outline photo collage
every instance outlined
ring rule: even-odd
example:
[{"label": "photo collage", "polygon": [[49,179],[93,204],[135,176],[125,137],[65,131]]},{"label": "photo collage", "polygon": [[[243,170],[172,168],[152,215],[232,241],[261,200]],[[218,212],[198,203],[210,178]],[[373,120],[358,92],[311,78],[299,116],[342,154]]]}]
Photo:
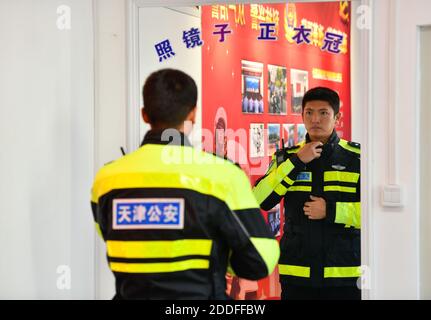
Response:
[{"label": "photo collage", "polygon": [[[241,110],[244,115],[258,115],[262,117],[262,122],[258,121],[250,123],[249,132],[249,154],[250,158],[257,158],[267,156],[271,156],[282,147],[291,147],[304,140],[306,135],[305,127],[302,123],[301,110],[302,99],[305,93],[309,88],[308,77],[309,79],[308,71],[296,69],[291,69],[289,74],[287,67],[269,64],[267,66],[267,72],[265,72],[263,63],[245,60],[241,60]],[[264,114],[271,116],[270,121],[264,121]],[[288,118],[292,120],[292,116],[295,120],[290,123],[284,123]],[[264,87],[264,77],[267,74],[266,90]]]}]

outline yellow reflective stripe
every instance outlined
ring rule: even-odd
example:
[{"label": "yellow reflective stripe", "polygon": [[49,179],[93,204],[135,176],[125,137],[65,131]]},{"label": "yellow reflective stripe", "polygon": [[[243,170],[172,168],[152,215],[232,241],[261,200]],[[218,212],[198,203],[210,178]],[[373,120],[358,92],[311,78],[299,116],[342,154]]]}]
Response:
[{"label": "yellow reflective stripe", "polygon": [[285,191],[282,187],[281,182],[294,168],[293,164],[289,159],[284,162],[278,167],[277,167],[272,171],[264,178],[253,188],[253,192],[258,203],[261,204],[274,190],[280,195],[284,195]]},{"label": "yellow reflective stripe", "polygon": [[[275,188],[272,185],[270,180],[274,179],[271,177],[272,173],[271,174],[261,180],[253,189],[253,193],[258,203],[260,204],[273,192]],[[281,190],[276,190],[281,193],[282,193]]]},{"label": "yellow reflective stripe", "polygon": [[348,141],[344,140],[345,139],[340,139],[339,144],[339,145],[345,149],[355,153],[358,154],[360,154],[360,149],[358,148],[353,147],[348,144]]},{"label": "yellow reflective stripe", "polygon": [[358,229],[361,227],[361,209],[360,202],[336,202],[336,210],[335,223],[345,224],[354,227]]},{"label": "yellow reflective stripe", "polygon": [[206,239],[181,239],[183,240],[163,241],[117,241],[109,240],[106,242],[107,248],[107,253],[109,257],[124,258],[172,258],[190,255],[202,255],[209,256],[211,251],[212,244],[212,240]]},{"label": "yellow reflective stripe", "polygon": [[294,168],[294,166],[290,159],[287,159],[286,161],[281,164],[280,165],[277,169],[276,171],[277,175],[277,182],[280,183]]},{"label": "yellow reflective stripe", "polygon": [[209,260],[199,259],[191,259],[187,260],[174,262],[152,263],[127,263],[111,262],[110,265],[111,270],[115,272],[134,273],[153,273],[174,272],[187,270],[192,269],[209,269]]},{"label": "yellow reflective stripe", "polygon": [[328,172],[324,172],[324,181],[337,181],[353,183],[357,183],[359,179],[359,173],[350,172],[336,171],[326,171]]},{"label": "yellow reflective stripe", "polygon": [[148,145],[142,147],[136,151],[102,168],[97,175],[92,190],[92,202],[97,203],[100,197],[115,189],[142,188],[174,188],[191,190],[215,197],[227,203],[231,210],[238,210],[260,207],[252,193],[249,179],[241,169],[224,159],[190,147],[167,145]]},{"label": "yellow reflective stripe", "polygon": [[290,185],[293,185],[294,183],[293,179],[292,181],[287,175],[283,180]]},{"label": "yellow reflective stripe", "polygon": [[279,274],[282,275],[287,275],[299,277],[309,278],[310,276],[310,267],[297,266],[293,265],[287,265],[279,264]]},{"label": "yellow reflective stripe", "polygon": [[286,187],[281,184],[279,184],[274,190],[278,195],[282,196],[286,193],[287,189]]},{"label": "yellow reflective stripe", "polygon": [[354,187],[349,187],[333,185],[329,185],[331,186],[324,186],[324,192],[336,191],[337,192],[355,193],[356,193],[356,188]]},{"label": "yellow reflective stripe", "polygon": [[299,191],[306,192],[310,192],[312,191],[312,187],[310,186],[292,186],[286,190],[289,192]]},{"label": "yellow reflective stripe", "polygon": [[254,246],[261,257],[265,263],[268,271],[268,276],[272,273],[278,261],[280,253],[280,249],[277,240],[274,239],[264,238],[251,237],[251,241]]},{"label": "yellow reflective stripe", "polygon": [[361,275],[361,270],[360,266],[357,266],[353,267],[325,267],[324,270],[324,278],[343,278],[356,277],[360,277]]}]

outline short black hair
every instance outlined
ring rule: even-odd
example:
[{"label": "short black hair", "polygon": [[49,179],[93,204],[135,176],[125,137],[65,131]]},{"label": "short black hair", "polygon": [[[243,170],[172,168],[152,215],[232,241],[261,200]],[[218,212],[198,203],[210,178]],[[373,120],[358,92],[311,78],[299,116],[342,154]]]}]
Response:
[{"label": "short black hair", "polygon": [[319,100],[328,102],[328,103],[332,108],[334,111],[334,115],[337,115],[339,113],[340,103],[340,99],[338,93],[333,90],[326,87],[316,87],[307,91],[304,96],[302,102],[302,111],[304,111],[305,106],[307,102]]},{"label": "short black hair", "polygon": [[181,124],[196,105],[197,101],[197,87],[195,81],[188,75],[180,70],[170,69],[162,69],[152,73],[146,80],[143,89],[144,110],[148,117],[151,124],[159,124],[171,127],[175,127]]}]

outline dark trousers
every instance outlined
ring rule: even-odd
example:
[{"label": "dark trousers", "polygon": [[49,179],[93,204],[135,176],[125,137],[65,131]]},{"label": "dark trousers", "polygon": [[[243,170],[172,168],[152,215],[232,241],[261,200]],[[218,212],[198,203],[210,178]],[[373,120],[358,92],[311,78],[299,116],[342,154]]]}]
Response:
[{"label": "dark trousers", "polygon": [[318,288],[301,286],[286,284],[281,284],[282,291],[281,296],[281,300],[361,300],[361,292],[356,286],[350,287],[326,287]]}]

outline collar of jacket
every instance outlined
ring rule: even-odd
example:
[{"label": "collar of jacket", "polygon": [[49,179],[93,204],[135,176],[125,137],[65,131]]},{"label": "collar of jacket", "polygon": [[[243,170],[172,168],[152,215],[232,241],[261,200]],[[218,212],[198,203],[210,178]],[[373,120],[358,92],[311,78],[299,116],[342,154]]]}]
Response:
[{"label": "collar of jacket", "polygon": [[[327,142],[323,145],[322,155],[324,156],[328,155],[329,156],[333,151],[338,143],[339,143],[340,139],[337,134],[335,130],[333,130],[333,131]],[[306,143],[307,143],[311,142],[308,132],[306,135]]]},{"label": "collar of jacket", "polygon": [[167,128],[169,129],[157,130],[151,130],[146,133],[142,142],[141,147],[146,144],[175,145],[192,146],[188,138],[184,133],[177,130],[173,128]]}]

